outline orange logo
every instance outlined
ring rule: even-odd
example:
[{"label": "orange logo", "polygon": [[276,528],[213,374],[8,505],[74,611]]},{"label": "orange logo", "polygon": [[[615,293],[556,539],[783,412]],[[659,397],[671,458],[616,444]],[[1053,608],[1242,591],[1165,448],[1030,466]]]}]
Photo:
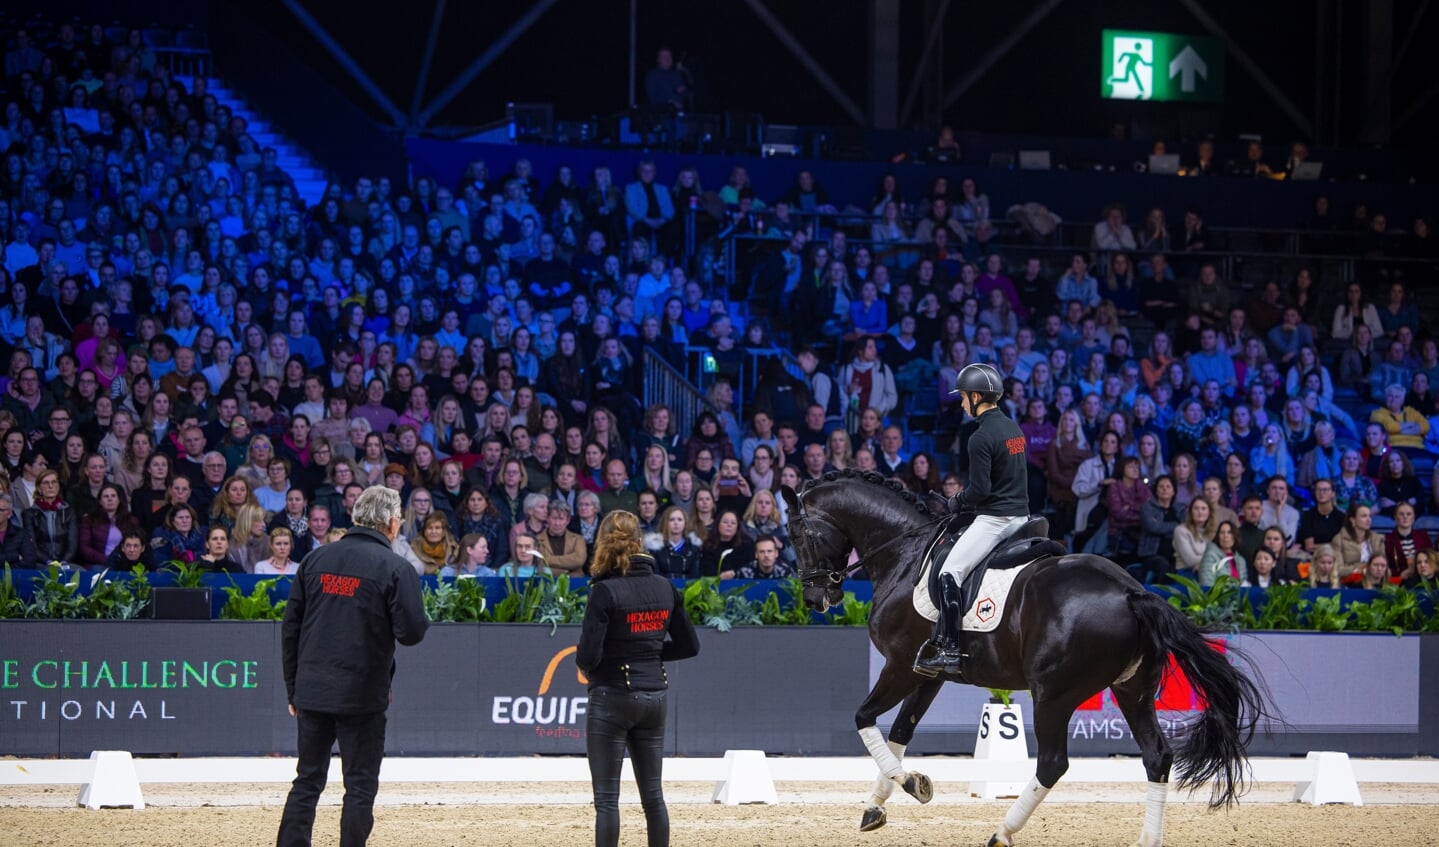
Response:
[{"label": "orange logo", "polygon": [[[560,663],[566,658],[577,652],[577,646],[571,646],[561,650],[555,654],[547,664],[538,691],[538,695],[543,696],[548,693],[552,683],[554,675]],[[577,668],[576,673],[577,682],[581,685],[588,685],[588,678]]]}]

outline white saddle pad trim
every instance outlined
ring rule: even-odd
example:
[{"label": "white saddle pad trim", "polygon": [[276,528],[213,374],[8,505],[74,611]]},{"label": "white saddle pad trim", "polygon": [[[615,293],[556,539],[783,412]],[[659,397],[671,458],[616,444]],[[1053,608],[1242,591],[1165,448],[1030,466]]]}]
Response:
[{"label": "white saddle pad trim", "polygon": [[[1022,571],[1031,565],[1032,561],[1016,567],[1000,570],[989,570],[985,574],[973,605],[966,610],[961,625],[964,630],[975,632],[988,632],[996,630],[1003,617],[1012,585]],[[913,604],[917,613],[931,622],[939,621],[940,613],[931,600],[928,589],[928,570],[935,565],[932,560],[926,566],[913,592]]]}]

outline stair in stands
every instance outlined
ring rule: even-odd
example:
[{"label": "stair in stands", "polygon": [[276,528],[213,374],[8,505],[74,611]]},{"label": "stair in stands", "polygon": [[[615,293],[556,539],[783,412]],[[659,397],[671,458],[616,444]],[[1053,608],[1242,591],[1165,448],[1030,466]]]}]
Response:
[{"label": "stair in stands", "polygon": [[[307,152],[283,135],[281,131],[249,106],[242,96],[219,79],[211,77],[207,79],[209,93],[215,96],[218,103],[229,108],[234,115],[244,117],[248,123],[249,133],[261,148],[274,147],[278,154],[278,165],[292,177],[299,195],[307,205],[315,205],[322,197],[328,181],[324,171]],[[190,88],[194,78],[177,76],[176,80]]]}]

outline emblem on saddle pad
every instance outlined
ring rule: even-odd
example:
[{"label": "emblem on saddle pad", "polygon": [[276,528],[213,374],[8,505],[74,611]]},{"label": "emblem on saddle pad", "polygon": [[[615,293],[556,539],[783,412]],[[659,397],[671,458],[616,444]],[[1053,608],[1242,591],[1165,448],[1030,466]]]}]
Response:
[{"label": "emblem on saddle pad", "polygon": [[[974,632],[989,632],[997,629],[1002,619],[1010,590],[1016,578],[1032,563],[999,570],[987,570],[984,574],[979,589],[976,593],[977,600],[966,609],[961,625],[963,630]],[[914,587],[913,604],[917,613],[931,621],[938,621],[939,612],[928,590],[927,578]]]}]

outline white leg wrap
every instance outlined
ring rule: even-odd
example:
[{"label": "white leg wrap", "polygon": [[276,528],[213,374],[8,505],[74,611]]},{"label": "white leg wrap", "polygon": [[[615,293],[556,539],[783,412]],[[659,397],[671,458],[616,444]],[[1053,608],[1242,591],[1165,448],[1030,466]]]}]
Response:
[{"label": "white leg wrap", "polygon": [[1036,777],[1031,779],[1008,810],[1001,828],[997,834],[1000,839],[1008,844],[1014,834],[1023,828],[1036,809],[1051,790],[1039,784]]},{"label": "white leg wrap", "polygon": [[[883,806],[892,794],[897,784],[894,779],[889,778],[881,774],[876,779],[873,792],[869,800],[869,806]],[[891,741],[885,742],[893,755],[901,764],[907,746]]]},{"label": "white leg wrap", "polygon": [[1138,843],[1139,847],[1161,847],[1163,839],[1165,805],[1167,800],[1168,783],[1148,782],[1147,787],[1143,828]]},{"label": "white leg wrap", "polygon": [[891,780],[902,781],[905,775],[903,768],[900,761],[891,750],[877,726],[872,726],[859,730],[862,741],[884,777]]}]

